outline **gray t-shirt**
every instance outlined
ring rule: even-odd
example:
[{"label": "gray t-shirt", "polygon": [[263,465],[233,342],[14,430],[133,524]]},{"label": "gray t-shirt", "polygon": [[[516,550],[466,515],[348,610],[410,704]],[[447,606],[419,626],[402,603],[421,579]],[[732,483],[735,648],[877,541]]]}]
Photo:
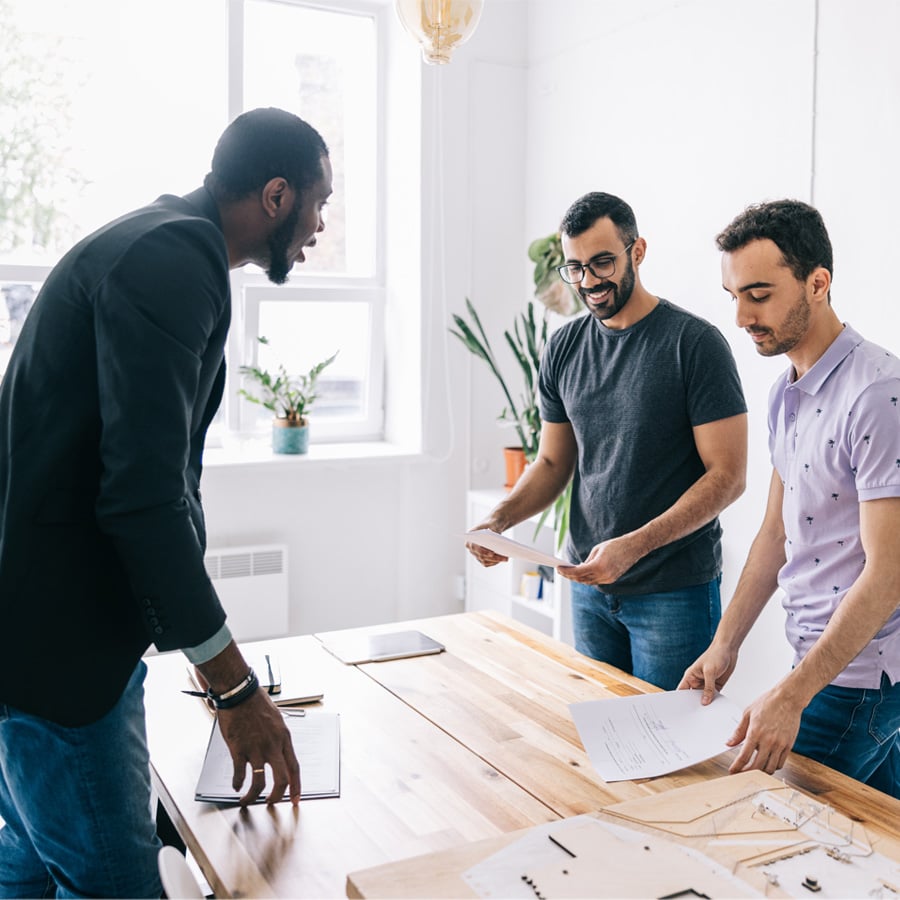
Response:
[{"label": "gray t-shirt", "polygon": [[[581,563],[596,544],[634,530],[668,509],[706,471],[693,442],[693,427],[747,412],[736,364],[727,341],[713,325],[662,298],[652,312],[626,330],[611,330],[590,315],[579,317],[552,334],[542,357],[540,376],[541,417],[548,422],[572,424],[578,447],[567,547],[570,560]],[[710,581],[721,573],[721,528],[717,518],[690,535],[649,553],[605,591],[626,595],[669,591]]]}]

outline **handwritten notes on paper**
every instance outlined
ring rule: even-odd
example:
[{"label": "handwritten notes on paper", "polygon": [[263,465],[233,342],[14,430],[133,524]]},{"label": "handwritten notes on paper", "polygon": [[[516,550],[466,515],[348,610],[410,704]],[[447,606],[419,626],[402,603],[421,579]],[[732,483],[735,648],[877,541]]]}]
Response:
[{"label": "handwritten notes on paper", "polygon": [[728,749],[725,743],[740,722],[742,710],[721,693],[707,706],[701,706],[702,691],[684,690],[615,698],[571,704],[569,708],[585,749],[596,772],[607,782],[659,776],[681,769],[710,758]]}]

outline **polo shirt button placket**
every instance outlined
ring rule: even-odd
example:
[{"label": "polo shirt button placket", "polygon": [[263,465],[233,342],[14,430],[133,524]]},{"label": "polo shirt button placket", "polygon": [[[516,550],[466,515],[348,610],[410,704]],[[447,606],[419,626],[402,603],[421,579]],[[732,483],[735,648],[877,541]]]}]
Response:
[{"label": "polo shirt button placket", "polygon": [[788,458],[793,459],[796,453],[798,434],[796,424],[798,417],[798,392],[789,386],[785,391],[784,399],[785,409],[785,450]]}]

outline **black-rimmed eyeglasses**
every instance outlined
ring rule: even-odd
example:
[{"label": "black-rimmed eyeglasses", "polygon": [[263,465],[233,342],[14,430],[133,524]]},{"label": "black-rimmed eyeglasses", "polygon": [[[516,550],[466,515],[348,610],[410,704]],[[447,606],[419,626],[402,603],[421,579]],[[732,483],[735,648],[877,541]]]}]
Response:
[{"label": "black-rimmed eyeglasses", "polygon": [[617,257],[628,251],[633,246],[634,240],[618,254],[596,258],[583,265],[579,263],[566,264],[556,268],[563,281],[569,284],[579,284],[584,278],[586,271],[590,271],[593,276],[598,279],[610,278],[615,274]]}]

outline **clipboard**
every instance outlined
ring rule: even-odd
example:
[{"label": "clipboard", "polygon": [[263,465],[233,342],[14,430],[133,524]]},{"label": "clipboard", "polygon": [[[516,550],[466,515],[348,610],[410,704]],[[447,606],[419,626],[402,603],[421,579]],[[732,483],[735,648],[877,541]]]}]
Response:
[{"label": "clipboard", "polygon": [[[290,731],[294,749],[301,767],[302,792],[301,799],[340,797],[340,720],[338,714],[319,711],[301,716],[285,715],[284,719]],[[195,792],[195,800],[222,803],[237,803],[247,788],[246,780],[240,792],[232,789],[233,761],[215,718]],[[255,802],[264,802],[267,796],[264,792]],[[267,779],[271,784],[271,773],[267,773]]]}]

